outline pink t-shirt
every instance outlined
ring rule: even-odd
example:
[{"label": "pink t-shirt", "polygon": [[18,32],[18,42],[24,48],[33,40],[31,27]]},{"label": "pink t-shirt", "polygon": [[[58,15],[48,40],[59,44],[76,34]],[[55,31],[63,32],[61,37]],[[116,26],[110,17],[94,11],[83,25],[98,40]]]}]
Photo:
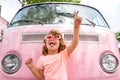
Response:
[{"label": "pink t-shirt", "polygon": [[40,57],[37,64],[37,67],[44,71],[44,74],[45,80],[67,80],[67,65],[69,58],[68,54],[67,53],[67,49],[64,50],[57,54],[51,55],[50,55],[42,56],[44,55],[40,56]]}]

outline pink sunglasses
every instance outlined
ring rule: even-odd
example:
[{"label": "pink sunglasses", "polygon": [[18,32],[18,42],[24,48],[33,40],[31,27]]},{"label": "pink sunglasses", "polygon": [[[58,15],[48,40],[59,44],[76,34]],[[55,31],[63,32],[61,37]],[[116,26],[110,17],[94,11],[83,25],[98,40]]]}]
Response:
[{"label": "pink sunglasses", "polygon": [[53,39],[57,40],[61,39],[61,36],[59,35],[54,36],[50,35],[46,35],[45,38],[47,40]]}]

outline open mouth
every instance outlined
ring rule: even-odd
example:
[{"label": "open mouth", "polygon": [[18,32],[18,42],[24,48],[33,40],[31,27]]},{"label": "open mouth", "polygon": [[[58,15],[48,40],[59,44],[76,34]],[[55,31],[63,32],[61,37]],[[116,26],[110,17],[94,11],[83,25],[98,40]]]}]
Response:
[{"label": "open mouth", "polygon": [[54,42],[50,42],[49,44],[52,48],[53,47],[56,45]]}]

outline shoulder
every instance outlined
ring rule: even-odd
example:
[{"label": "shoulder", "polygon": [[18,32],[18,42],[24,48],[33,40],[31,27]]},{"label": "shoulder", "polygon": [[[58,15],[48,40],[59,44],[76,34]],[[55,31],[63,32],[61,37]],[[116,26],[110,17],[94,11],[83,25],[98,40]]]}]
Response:
[{"label": "shoulder", "polygon": [[42,65],[43,64],[45,60],[45,56],[43,55],[42,55],[38,58],[37,62],[37,65]]},{"label": "shoulder", "polygon": [[67,48],[66,48],[59,53],[66,53],[67,55]]},{"label": "shoulder", "polygon": [[44,57],[44,55],[41,55],[38,59],[38,61],[43,61]]},{"label": "shoulder", "polygon": [[66,48],[59,53],[62,55],[64,55],[70,57],[70,55],[68,53],[67,48]]},{"label": "shoulder", "polygon": [[67,48],[66,48],[60,52],[60,55],[65,59],[68,61],[70,58],[70,56],[67,51]]}]

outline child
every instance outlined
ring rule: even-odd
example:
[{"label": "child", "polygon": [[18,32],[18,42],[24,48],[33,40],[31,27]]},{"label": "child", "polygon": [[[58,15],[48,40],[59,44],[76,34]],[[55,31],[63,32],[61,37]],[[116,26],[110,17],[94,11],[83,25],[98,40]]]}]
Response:
[{"label": "child", "polygon": [[43,47],[43,55],[41,56],[40,57],[38,61],[37,66],[39,68],[36,68],[33,64],[33,60],[31,58],[26,61],[26,64],[28,67],[32,72],[38,80],[41,80],[44,76],[45,80],[67,80],[67,63],[70,57],[70,55],[76,47],[78,43],[79,39],[79,31],[80,25],[82,21],[82,20],[78,15],[78,11],[77,11],[74,17],[74,29],[73,38],[71,43],[67,48],[65,45],[63,41],[62,35],[58,31],[52,30],[48,33],[49,34],[45,36],[44,44],[46,44]]}]

